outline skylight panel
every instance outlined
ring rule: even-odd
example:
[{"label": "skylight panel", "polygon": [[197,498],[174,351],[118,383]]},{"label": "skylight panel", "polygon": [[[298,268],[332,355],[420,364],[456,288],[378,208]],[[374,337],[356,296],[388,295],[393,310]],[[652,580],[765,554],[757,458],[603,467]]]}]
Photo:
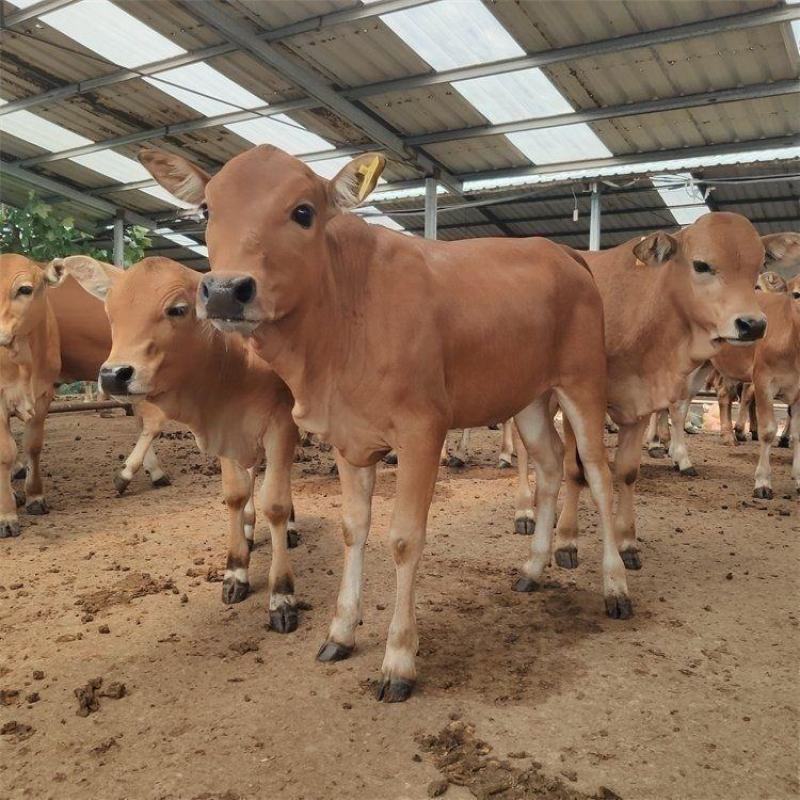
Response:
[{"label": "skylight panel", "polygon": [[254,144],[271,144],[284,150],[292,155],[326,150],[335,148],[330,142],[299,125],[282,114],[272,117],[263,117],[224,126]]},{"label": "skylight panel", "polygon": [[52,152],[92,144],[91,140],[25,110],[21,110],[4,115],[1,122],[3,132]]},{"label": "skylight panel", "polygon": [[170,205],[176,206],[180,208],[188,209],[196,207],[191,204],[185,202],[177,198],[171,194],[161,186],[151,186],[140,190]]},{"label": "skylight panel", "polygon": [[404,226],[388,216],[381,214],[379,209],[374,206],[367,206],[360,209],[357,213],[364,218],[367,223],[376,225],[380,225],[393,230],[401,231],[405,230]]},{"label": "skylight panel", "polygon": [[[701,216],[709,211],[702,192],[693,184],[691,173],[678,173],[673,176],[654,182],[655,188],[679,225],[691,224]],[[679,184],[682,180],[686,182],[683,186]]]},{"label": "skylight panel", "polygon": [[70,160],[121,183],[133,182],[147,179],[151,177],[147,171],[139,162],[121,155],[111,150],[104,150],[97,152],[75,157]]},{"label": "skylight panel", "polygon": [[578,124],[549,129],[534,130],[508,134],[508,139],[527,157],[536,164],[547,164],[612,157],[612,153],[586,124]]},{"label": "skylight panel", "polygon": [[438,71],[523,56],[524,52],[493,14],[478,0],[440,0],[432,3],[380,16],[387,26],[433,68]]}]

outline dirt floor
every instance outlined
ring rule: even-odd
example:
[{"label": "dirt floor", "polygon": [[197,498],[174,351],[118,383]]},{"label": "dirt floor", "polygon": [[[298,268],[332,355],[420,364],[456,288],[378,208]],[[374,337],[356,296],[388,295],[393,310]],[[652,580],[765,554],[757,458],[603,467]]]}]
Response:
[{"label": "dirt floor", "polygon": [[310,449],[296,467],[295,500],[302,541],[294,556],[298,596],[308,604],[297,632],[284,636],[266,629],[265,586],[270,548],[260,523],[251,571],[252,596],[235,607],[220,601],[227,524],[215,467],[180,432],[158,442],[158,451],[174,480],[172,487],[152,490],[143,474],[120,499],[113,491],[111,476],[134,441],[132,419],[85,414],[50,417],[44,461],[51,515],[22,518],[23,536],[0,542],[0,798],[151,798],[199,800],[390,800],[426,798],[588,798],[778,799],[798,797],[798,564],[800,528],[786,449],[774,452],[776,500],[751,500],[756,444],[727,449],[708,433],[689,439],[700,478],[681,478],[665,462],[644,458],[638,513],[645,568],[628,576],[636,614],[629,622],[604,617],[595,513],[584,503],[580,568],[569,573],[552,566],[543,592],[520,596],[510,586],[531,540],[512,534],[514,472],[494,467],[500,434],[479,431],[468,469],[441,469],[418,586],[420,683],[409,703],[385,706],[374,701],[369,683],[378,675],[393,601],[394,571],[383,541],[392,504],[395,468],[381,467],[367,565],[364,623],[352,658],[330,666],[313,660],[333,611],[340,569],[339,488],[327,456]]}]

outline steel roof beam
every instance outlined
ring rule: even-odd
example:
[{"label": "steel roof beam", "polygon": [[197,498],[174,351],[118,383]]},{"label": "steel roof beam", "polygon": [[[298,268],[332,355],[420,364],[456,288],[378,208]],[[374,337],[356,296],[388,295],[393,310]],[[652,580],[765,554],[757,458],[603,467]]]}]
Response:
[{"label": "steel roof beam", "polygon": [[71,4],[77,0],[44,0],[33,5],[4,16],[0,25],[0,30],[7,30],[13,26],[54,11]]}]

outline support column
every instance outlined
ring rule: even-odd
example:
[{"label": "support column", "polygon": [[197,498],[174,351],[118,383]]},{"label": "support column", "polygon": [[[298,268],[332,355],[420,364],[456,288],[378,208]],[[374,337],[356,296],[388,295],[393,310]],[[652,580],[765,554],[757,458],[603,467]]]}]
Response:
[{"label": "support column", "polygon": [[600,186],[596,181],[591,184],[590,226],[590,232],[589,249],[595,251],[600,250],[601,227],[601,203]]},{"label": "support column", "polygon": [[428,176],[425,180],[425,217],[424,236],[428,239],[437,239],[437,179]]},{"label": "support column", "polygon": [[124,220],[122,212],[118,212],[114,220],[113,233],[113,262],[115,266],[124,267]]}]

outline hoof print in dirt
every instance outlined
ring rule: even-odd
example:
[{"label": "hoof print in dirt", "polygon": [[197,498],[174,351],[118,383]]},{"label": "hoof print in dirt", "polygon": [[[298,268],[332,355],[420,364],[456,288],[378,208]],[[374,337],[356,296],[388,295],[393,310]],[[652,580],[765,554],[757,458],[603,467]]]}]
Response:
[{"label": "hoof print in dirt", "polygon": [[301,538],[298,532],[294,530],[287,530],[287,546],[289,549],[293,549],[299,546]]},{"label": "hoof print in dirt", "polygon": [[615,595],[617,596],[606,597],[605,602],[606,612],[609,618],[623,620],[633,617],[633,606],[629,597],[624,595]]},{"label": "hoof print in dirt", "polygon": [[19,522],[15,520],[13,521],[0,521],[0,539],[6,538],[17,537],[20,535],[21,531]]},{"label": "hoof print in dirt", "polygon": [[626,569],[631,570],[640,570],[642,566],[641,558],[638,550],[631,549],[619,552]]},{"label": "hoof print in dirt", "polygon": [[558,566],[565,569],[574,569],[579,566],[577,548],[573,547],[563,547],[565,548],[560,548],[555,551],[555,561]]},{"label": "hoof print in dirt", "polygon": [[316,656],[317,660],[324,663],[340,661],[348,658],[353,653],[353,647],[340,644],[330,640],[323,643]]},{"label": "hoof print in dirt", "polygon": [[680,475],[687,477],[698,477],[699,473],[694,466],[691,466],[683,469],[679,469]]},{"label": "hoof print in dirt", "polygon": [[769,500],[773,499],[774,495],[773,491],[770,487],[762,486],[756,488],[753,493],[753,497],[757,499],[762,499]]},{"label": "hoof print in dirt", "polygon": [[114,477],[114,485],[117,492],[120,496],[124,494],[130,484],[130,480],[126,479],[120,473]]},{"label": "hoof print in dirt", "polygon": [[403,679],[384,679],[378,685],[376,691],[376,697],[378,701],[388,703],[404,702],[411,696],[415,682]]},{"label": "hoof print in dirt", "polygon": [[49,514],[50,509],[45,499],[38,499],[26,504],[26,512],[32,515],[44,515]]},{"label": "hoof print in dirt", "polygon": [[516,518],[515,517],[514,528],[516,534],[525,535],[533,535],[535,528],[535,521],[533,518],[525,517],[520,517]]},{"label": "hoof print in dirt", "polygon": [[153,487],[158,488],[167,487],[172,485],[172,482],[170,478],[166,473],[156,479],[151,481]]},{"label": "hoof print in dirt", "polygon": [[249,583],[239,581],[235,579],[224,579],[222,585],[222,600],[224,604],[233,604],[241,602],[248,597],[250,589]]},{"label": "hoof print in dirt", "polygon": [[298,617],[297,608],[293,605],[286,603],[277,608],[269,611],[269,628],[280,633],[290,633],[296,630],[298,626]]},{"label": "hoof print in dirt", "polygon": [[526,576],[520,576],[512,587],[514,591],[528,593],[536,591],[541,588],[540,583],[531,578]]}]

